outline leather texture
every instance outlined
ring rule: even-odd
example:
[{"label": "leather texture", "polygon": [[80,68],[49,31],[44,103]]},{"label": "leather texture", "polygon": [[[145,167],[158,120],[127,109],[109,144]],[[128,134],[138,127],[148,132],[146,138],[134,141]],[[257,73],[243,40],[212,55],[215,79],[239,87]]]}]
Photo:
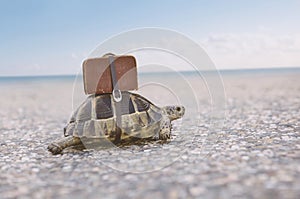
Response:
[{"label": "leather texture", "polygon": [[[92,58],[88,59],[83,62],[83,69],[84,89],[86,94],[96,94],[111,93],[113,90],[113,85],[110,67],[110,62],[109,57],[102,57],[98,58]],[[114,64],[116,71],[116,77],[118,84],[119,89],[122,91],[136,90],[138,89],[136,60],[133,56],[127,55],[123,55],[121,56],[114,56]]]}]

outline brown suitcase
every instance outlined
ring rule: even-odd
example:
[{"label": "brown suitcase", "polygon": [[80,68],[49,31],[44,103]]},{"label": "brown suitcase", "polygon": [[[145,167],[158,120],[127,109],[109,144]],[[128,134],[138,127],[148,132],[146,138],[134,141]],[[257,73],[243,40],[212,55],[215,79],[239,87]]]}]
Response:
[{"label": "brown suitcase", "polygon": [[[138,90],[136,61],[134,57],[129,55],[116,56],[109,53],[109,56],[105,56],[98,58],[92,58],[88,59],[83,62],[83,71],[84,89],[86,94],[95,94],[112,93],[114,88],[113,89],[115,83],[113,81],[117,82],[117,89],[121,91],[132,90]],[[112,70],[111,66],[113,65],[113,71],[115,77],[114,78],[111,72]],[[115,80],[112,79],[115,78]]]}]

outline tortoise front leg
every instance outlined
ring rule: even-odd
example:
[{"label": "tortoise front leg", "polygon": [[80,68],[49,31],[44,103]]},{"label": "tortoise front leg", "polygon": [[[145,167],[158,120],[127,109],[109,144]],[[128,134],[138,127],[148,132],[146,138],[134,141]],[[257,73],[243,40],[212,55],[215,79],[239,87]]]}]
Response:
[{"label": "tortoise front leg", "polygon": [[169,119],[166,119],[162,122],[161,127],[159,134],[159,139],[162,140],[166,140],[170,138],[171,130],[171,124]]},{"label": "tortoise front leg", "polygon": [[58,154],[62,152],[65,148],[78,145],[82,145],[82,143],[80,139],[81,138],[75,137],[70,137],[66,138],[58,142],[51,143],[48,147],[47,149],[53,154]]}]

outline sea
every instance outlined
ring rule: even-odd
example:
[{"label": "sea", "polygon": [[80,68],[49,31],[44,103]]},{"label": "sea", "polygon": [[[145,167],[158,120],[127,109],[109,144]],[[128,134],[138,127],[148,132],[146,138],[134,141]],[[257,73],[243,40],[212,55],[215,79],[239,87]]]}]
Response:
[{"label": "sea", "polygon": [[[212,71],[179,71],[177,72],[186,76],[196,76],[200,74],[208,75],[215,74],[219,74],[220,76],[233,75],[282,75],[287,74],[300,73],[300,67],[286,67],[282,68],[269,68],[247,69],[232,69]],[[0,84],[15,83],[29,82],[52,81],[71,81],[82,80],[82,74],[72,74],[70,75],[47,75],[29,76],[31,75],[24,76],[20,75],[14,76],[0,76]],[[145,73],[142,73],[138,75],[143,77],[164,76],[162,77],[170,76],[174,76],[176,72],[149,72]]]}]

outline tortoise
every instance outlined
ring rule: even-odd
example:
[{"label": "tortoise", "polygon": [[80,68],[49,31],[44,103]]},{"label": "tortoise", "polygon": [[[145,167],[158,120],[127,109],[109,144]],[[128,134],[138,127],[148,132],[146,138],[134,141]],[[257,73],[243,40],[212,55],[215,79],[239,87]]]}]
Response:
[{"label": "tortoise", "polygon": [[[48,146],[48,150],[54,154],[61,153],[65,148],[73,146],[80,146],[85,148],[85,144],[82,140],[86,138],[95,142],[103,139],[109,141],[113,142],[116,134],[116,112],[114,104],[115,102],[111,93],[106,93],[104,94],[96,94],[88,96],[86,100],[82,103],[72,115],[68,124],[64,129],[65,138],[57,142],[53,142]],[[159,107],[155,105],[147,99],[138,94],[127,91],[122,91],[122,100],[120,101],[121,123],[121,140],[125,140],[134,137],[139,139],[148,138],[155,140],[166,140],[170,138],[171,130],[171,121],[181,118],[185,112],[185,108],[182,106],[171,106]]]}]

